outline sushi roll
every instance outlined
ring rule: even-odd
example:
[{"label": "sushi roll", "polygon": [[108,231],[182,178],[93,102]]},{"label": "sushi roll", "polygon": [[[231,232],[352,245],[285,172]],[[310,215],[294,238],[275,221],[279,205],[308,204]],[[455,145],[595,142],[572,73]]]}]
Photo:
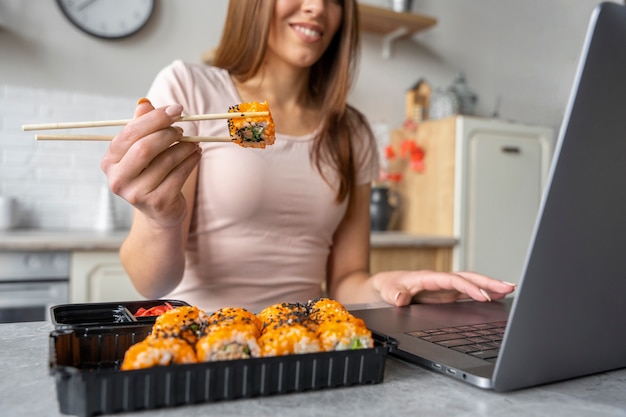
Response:
[{"label": "sushi roll", "polygon": [[336,317],[342,318],[349,314],[348,310],[343,305],[337,301],[329,298],[322,297],[308,301],[307,306],[310,319],[318,324],[327,320],[331,320]]},{"label": "sushi roll", "polygon": [[231,322],[229,323],[223,323],[214,328],[210,328],[208,334],[200,338],[195,347],[198,360],[202,362],[241,359],[246,359],[260,356],[260,348],[257,341],[258,335],[258,328],[251,327],[249,323],[241,322]]},{"label": "sushi roll", "polygon": [[315,333],[306,326],[298,323],[289,323],[280,325],[276,324],[265,328],[263,333],[258,341],[261,351],[261,356],[265,357],[318,352],[322,351],[322,346]]},{"label": "sushi roll", "polygon": [[209,316],[209,327],[208,331],[221,327],[235,325],[239,327],[247,327],[249,332],[257,337],[259,336],[262,329],[262,324],[259,318],[253,313],[244,308],[234,307],[226,307],[218,310]]},{"label": "sushi roll", "polygon": [[363,320],[354,316],[338,301],[323,297],[309,301],[308,306],[311,319],[317,326],[315,330],[322,346],[325,351],[371,348],[374,344],[371,332],[366,326]]},{"label": "sushi roll", "polygon": [[243,147],[264,148],[268,145],[272,145],[275,140],[275,126],[270,112],[268,103],[266,101],[262,103],[256,102],[242,103],[229,107],[229,113],[250,112],[268,112],[268,116],[257,116],[237,118],[233,118],[228,120],[229,133],[233,141]]},{"label": "sushi roll", "polygon": [[150,336],[142,341],[131,346],[125,353],[123,361],[120,370],[132,370],[148,368],[156,366],[165,366],[175,364],[189,364],[197,362],[196,354],[192,346],[188,344],[185,340],[177,338],[155,338]]},{"label": "sushi roll", "polygon": [[316,333],[324,351],[347,350],[372,348],[374,344],[371,332],[365,325],[363,321],[352,316],[348,316],[343,320],[330,320],[319,323]]},{"label": "sushi roll", "polygon": [[262,325],[262,330],[273,325],[277,325],[297,323],[307,326],[310,321],[307,307],[303,304],[297,303],[279,303],[267,307],[259,312],[257,315]]},{"label": "sushi roll", "polygon": [[168,311],[157,317],[153,326],[151,335],[156,338],[179,338],[183,339],[192,346],[196,344],[198,338],[204,335],[209,324],[209,316],[202,310],[194,306],[182,306]]},{"label": "sushi roll", "polygon": [[309,309],[314,310],[312,309],[328,310],[326,309],[345,310],[347,309],[339,301],[326,297],[319,297],[308,301],[307,305]]}]

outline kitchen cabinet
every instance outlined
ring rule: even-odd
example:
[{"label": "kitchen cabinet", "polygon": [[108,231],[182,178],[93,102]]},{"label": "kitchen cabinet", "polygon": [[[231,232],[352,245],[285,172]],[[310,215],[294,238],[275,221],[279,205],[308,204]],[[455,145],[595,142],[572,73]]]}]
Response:
[{"label": "kitchen cabinet", "polygon": [[140,300],[145,298],[136,291],[122,265],[117,250],[99,250],[95,251],[72,251],[70,274],[70,302],[74,303]]},{"label": "kitchen cabinet", "polygon": [[431,248],[397,247],[391,248],[374,248],[371,250],[370,263],[370,270],[371,274],[375,274],[379,272],[398,270],[427,270],[447,272],[451,270],[452,248]]},{"label": "kitchen cabinet", "polygon": [[548,175],[554,144],[554,134],[552,129],[476,117],[457,116],[449,118],[422,122],[414,133],[399,128],[392,132],[392,144],[408,138],[415,140],[425,151],[423,172],[416,172],[406,169],[403,181],[397,186],[403,200],[398,228],[406,233],[453,237],[459,240],[452,252],[452,270],[471,270],[515,283],[521,274],[544,187]]},{"label": "kitchen cabinet", "polygon": [[432,27],[437,24],[437,19],[427,16],[410,13],[399,13],[389,9],[359,3],[359,14],[361,29],[366,32],[376,33],[384,36],[383,43],[383,57],[388,58],[391,56],[392,45],[396,40],[410,36],[416,33]]},{"label": "kitchen cabinet", "polygon": [[379,272],[393,270],[420,270],[424,269],[438,271],[450,271],[452,264],[452,249],[457,243],[456,239],[430,236],[416,236],[392,231],[390,232],[372,232],[370,243],[370,272],[374,274]]}]

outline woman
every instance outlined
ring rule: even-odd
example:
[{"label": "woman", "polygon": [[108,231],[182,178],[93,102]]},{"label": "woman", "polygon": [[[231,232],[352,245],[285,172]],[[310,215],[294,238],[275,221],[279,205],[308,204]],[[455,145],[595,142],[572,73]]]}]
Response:
[{"label": "woman", "polygon": [[[176,61],[159,73],[147,97],[139,101],[134,120],[117,135],[101,163],[112,190],[136,207],[131,229],[121,249],[121,259],[137,290],[148,298],[175,297],[210,311],[226,306],[242,306],[254,311],[277,302],[305,301],[320,295],[325,285],[329,296],[347,304],[383,300],[391,304],[405,305],[411,302],[448,302],[464,298],[486,301],[505,297],[515,286],[474,273],[442,273],[427,271],[395,271],[369,275],[369,206],[370,184],[378,173],[373,136],[362,114],[346,104],[358,53],[357,7],[355,0],[247,0],[231,1],[221,42],[212,66],[191,65]],[[226,122],[195,122],[171,126],[181,114],[221,113],[236,103],[268,100],[277,131],[276,143],[265,149],[246,149],[230,143],[197,144],[178,142],[183,130],[186,135],[225,135]]]}]

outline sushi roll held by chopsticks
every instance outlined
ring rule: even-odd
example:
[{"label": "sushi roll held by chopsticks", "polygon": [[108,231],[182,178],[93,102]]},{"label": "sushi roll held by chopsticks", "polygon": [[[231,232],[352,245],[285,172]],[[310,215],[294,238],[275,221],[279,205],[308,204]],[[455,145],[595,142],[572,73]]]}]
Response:
[{"label": "sushi roll held by chopsticks", "polygon": [[[229,136],[184,136],[180,137],[180,142],[231,142],[236,143],[243,147],[256,148],[264,148],[275,143],[275,127],[267,101],[262,103],[256,102],[241,103],[231,106],[227,113],[203,114],[181,116],[176,122],[193,122],[224,119],[228,120]],[[121,119],[119,120],[110,120],[32,124],[22,125],[22,130],[26,131],[39,130],[71,129],[123,126],[133,121],[135,119]],[[34,136],[38,140],[63,140],[86,141],[110,141],[114,139],[115,135],[69,134],[61,134],[55,135],[42,134]]]},{"label": "sushi roll held by chopsticks", "polygon": [[262,103],[256,102],[242,103],[229,107],[229,113],[267,112],[267,116],[256,116],[241,118],[234,118],[228,119],[228,124],[230,136],[233,141],[243,147],[264,148],[268,145],[272,145],[275,140],[275,126],[269,108],[267,101]]}]

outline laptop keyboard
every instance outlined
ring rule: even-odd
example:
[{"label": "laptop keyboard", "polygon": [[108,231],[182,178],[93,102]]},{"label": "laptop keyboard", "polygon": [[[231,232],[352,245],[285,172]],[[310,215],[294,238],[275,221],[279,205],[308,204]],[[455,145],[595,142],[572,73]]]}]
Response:
[{"label": "laptop keyboard", "polygon": [[496,322],[445,328],[406,332],[406,334],[427,341],[491,362],[495,362],[500,348],[506,325],[506,321],[501,322]]}]

